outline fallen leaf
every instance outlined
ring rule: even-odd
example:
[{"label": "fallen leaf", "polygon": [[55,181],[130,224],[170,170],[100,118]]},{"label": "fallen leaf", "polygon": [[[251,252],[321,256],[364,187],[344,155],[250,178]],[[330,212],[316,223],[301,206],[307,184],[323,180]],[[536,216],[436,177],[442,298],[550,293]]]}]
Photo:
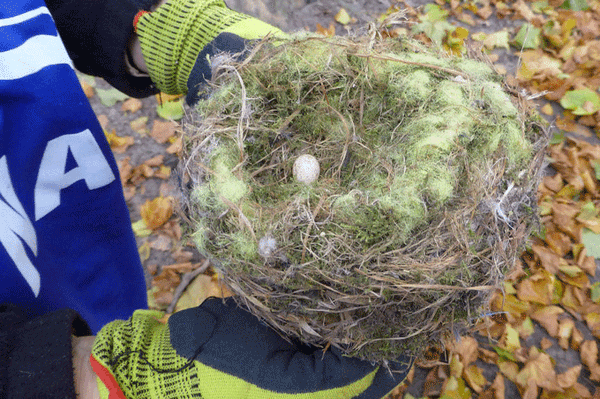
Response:
[{"label": "fallen leaf", "polygon": [[118,136],[115,129],[114,129],[109,133],[105,131],[105,135],[110,146],[113,152],[116,153],[121,154],[126,152],[127,148],[135,143],[134,137],[130,136]]},{"label": "fallen leaf", "polygon": [[162,155],[157,155],[143,162],[143,164],[144,164],[151,167],[157,167],[164,163],[164,155],[160,154]]},{"label": "fallen leaf", "polygon": [[104,106],[109,107],[113,107],[117,102],[124,101],[130,97],[114,88],[108,89],[104,89],[96,88],[96,92],[100,100]]},{"label": "fallen leaf", "polygon": [[173,213],[173,209],[172,198],[168,197],[158,197],[152,200],[148,200],[140,207],[140,213],[147,227],[152,230],[156,229],[166,223]]},{"label": "fallen leaf", "polygon": [[148,133],[147,127],[148,117],[146,116],[142,116],[130,122],[130,125],[131,129],[141,135],[144,135]]},{"label": "fallen leaf", "polygon": [[590,296],[592,301],[596,303],[600,303],[600,282],[596,282],[590,286],[591,295]]},{"label": "fallen leaf", "polygon": [[125,112],[128,111],[132,113],[134,113],[138,111],[142,108],[142,101],[136,98],[130,98],[125,101],[124,102],[121,107],[121,111]]},{"label": "fallen leaf", "polygon": [[157,105],[156,109],[158,116],[164,119],[169,120],[178,121],[176,120],[181,120],[184,116],[183,100],[176,101],[167,101]]},{"label": "fallen leaf", "polygon": [[132,224],[132,228],[136,236],[141,238],[146,237],[152,234],[152,230],[148,228],[144,220],[142,219],[138,221],[133,223]]},{"label": "fallen leaf", "polygon": [[514,39],[514,43],[519,50],[526,49],[536,49],[540,47],[541,41],[541,29],[535,27],[529,23],[524,23],[517,34]]},{"label": "fallen leaf", "polygon": [[340,8],[338,12],[334,17],[335,21],[343,25],[347,25],[351,23],[352,19],[348,13],[344,8]]},{"label": "fallen leaf", "polygon": [[568,370],[563,373],[557,375],[557,382],[560,388],[565,389],[563,388],[568,388],[574,386],[580,374],[582,366],[578,365],[568,369]]},{"label": "fallen leaf", "polygon": [[178,124],[172,121],[165,121],[155,120],[151,131],[150,136],[155,139],[158,143],[163,144],[167,142],[169,138],[173,136],[177,128]]},{"label": "fallen leaf", "polygon": [[179,154],[182,150],[183,147],[182,142],[182,136],[180,136],[176,138],[176,139],[166,150],[167,153],[172,154]]},{"label": "fallen leaf", "polygon": [[83,91],[85,95],[88,99],[93,97],[95,93],[94,88],[87,82],[83,80],[80,80],[80,83]]},{"label": "fallen leaf", "polygon": [[547,305],[551,303],[554,284],[554,276],[545,270],[541,270],[530,277],[521,281],[517,287],[517,297],[522,301],[526,301],[538,303],[543,305]]},{"label": "fallen leaf", "polygon": [[521,346],[518,332],[510,325],[506,325],[505,333],[501,342],[502,342],[504,349],[510,352],[513,352],[521,348]]},{"label": "fallen leaf", "polygon": [[471,389],[477,393],[481,393],[483,391],[483,387],[488,383],[484,376],[483,377],[482,369],[475,365],[471,365],[466,367],[463,374],[464,379],[471,388]]},{"label": "fallen leaf", "polygon": [[544,327],[551,337],[556,337],[558,333],[558,315],[564,313],[563,309],[557,306],[546,306],[532,313],[530,317]]},{"label": "fallen leaf", "polygon": [[590,372],[590,379],[594,381],[600,381],[600,364],[598,364],[598,347],[596,341],[586,340],[581,345],[580,350],[580,354],[582,362],[588,369]]},{"label": "fallen leaf", "polygon": [[145,242],[140,246],[138,248],[138,252],[142,263],[149,259],[151,251],[151,249],[147,242]]},{"label": "fallen leaf", "polygon": [[333,37],[335,34],[335,27],[333,23],[330,23],[329,27],[328,28],[324,28],[320,23],[316,23],[316,31],[317,33],[327,37]]},{"label": "fallen leaf", "polygon": [[170,237],[163,235],[159,235],[157,239],[149,243],[150,248],[155,249],[161,251],[169,251],[171,248],[171,241]]},{"label": "fallen leaf", "polygon": [[557,388],[556,375],[552,361],[549,355],[540,351],[536,347],[531,347],[529,354],[529,358],[522,369],[518,372],[515,383],[523,387],[528,387],[529,384],[533,383],[537,387],[546,388],[554,391]]},{"label": "fallen leaf", "polygon": [[574,115],[590,115],[600,111],[600,95],[596,92],[588,88],[567,91],[560,101],[561,106],[572,111]]},{"label": "fallen leaf", "polygon": [[595,233],[585,227],[582,231],[582,242],[586,249],[588,254],[596,259],[600,259],[600,234]]},{"label": "fallen leaf", "polygon": [[[444,387],[442,393],[441,391],[440,399],[471,399],[472,395],[471,391],[467,387],[464,380],[460,378],[456,378],[452,376],[445,381]],[[425,396],[432,396],[429,394]]]},{"label": "fallen leaf", "polygon": [[573,319],[569,318],[560,319],[558,328],[557,335],[559,346],[565,350],[569,349],[569,341],[573,332],[575,325]]}]

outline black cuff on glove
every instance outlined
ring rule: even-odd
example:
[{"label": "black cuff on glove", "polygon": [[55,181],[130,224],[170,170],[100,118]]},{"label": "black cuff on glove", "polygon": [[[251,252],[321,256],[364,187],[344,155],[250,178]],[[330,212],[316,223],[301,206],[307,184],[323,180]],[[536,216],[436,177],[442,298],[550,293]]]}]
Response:
[{"label": "black cuff on glove", "polygon": [[[169,318],[170,343],[180,356],[197,361],[226,373],[240,378],[266,390],[284,393],[305,393],[342,387],[361,379],[377,368],[368,362],[344,356],[337,349],[333,348],[324,353],[318,348],[292,344],[288,342],[246,310],[238,307],[233,299],[209,298],[201,306],[176,313]],[[407,357],[405,364],[393,363],[390,368],[399,367],[399,372],[392,375],[382,367],[378,371],[372,384],[360,397],[382,397],[403,381],[411,366],[411,361]]]},{"label": "black cuff on glove", "polygon": [[[238,55],[238,60],[243,57],[248,41],[232,33],[224,32],[220,34],[202,49],[195,63],[188,79],[188,91],[186,97],[186,104],[193,105],[202,97],[201,92],[203,82],[209,82],[212,78],[212,67],[210,62],[214,60],[214,56],[220,53],[225,52],[230,55]],[[196,87],[192,86],[191,82],[195,82]]]}]

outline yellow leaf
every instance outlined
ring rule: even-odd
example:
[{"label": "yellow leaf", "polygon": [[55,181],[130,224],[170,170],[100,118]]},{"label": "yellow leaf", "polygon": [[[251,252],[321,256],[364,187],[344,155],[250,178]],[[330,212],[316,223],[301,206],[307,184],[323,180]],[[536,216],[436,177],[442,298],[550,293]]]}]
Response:
[{"label": "yellow leaf", "polygon": [[454,354],[451,359],[449,366],[450,371],[450,375],[459,378],[462,374],[464,367],[462,363],[459,358],[458,354]]},{"label": "yellow leaf", "polygon": [[134,138],[130,136],[118,136],[114,128],[110,133],[105,131],[105,135],[110,146],[113,152],[120,153],[124,153],[129,146],[134,144]]},{"label": "yellow leaf", "polygon": [[519,336],[518,332],[514,329],[511,325],[507,324],[503,338],[503,348],[509,351],[512,352],[521,348]]},{"label": "yellow leaf", "polygon": [[152,234],[152,230],[148,228],[144,220],[142,219],[134,223],[132,223],[132,228],[136,236],[141,238],[146,237]]},{"label": "yellow leaf", "polygon": [[444,389],[439,399],[469,399],[472,397],[471,392],[466,386],[465,381],[460,378],[455,378],[454,376],[450,376],[446,381]]},{"label": "yellow leaf", "polygon": [[530,317],[526,317],[522,323],[517,326],[515,326],[515,328],[518,332],[520,338],[525,339],[532,335],[534,333],[535,329],[535,328],[532,321]]},{"label": "yellow leaf", "polygon": [[475,365],[469,365],[464,371],[464,378],[467,383],[475,392],[480,393],[483,391],[483,387],[487,384],[487,381],[483,375],[482,370]]},{"label": "yellow leaf", "polygon": [[550,103],[548,103],[541,107],[540,111],[544,114],[549,116],[553,115],[554,112],[552,107]]},{"label": "yellow leaf", "polygon": [[151,249],[148,243],[149,242],[145,242],[139,247],[138,248],[138,252],[142,263],[146,261],[150,256]]},{"label": "yellow leaf", "polygon": [[511,361],[504,361],[500,360],[498,364],[499,369],[502,373],[505,376],[511,381],[515,382],[519,371],[519,366],[515,363]]},{"label": "yellow leaf", "polygon": [[352,19],[348,13],[344,8],[340,8],[338,12],[334,17],[335,21],[343,25],[346,25],[350,23]]},{"label": "yellow leaf", "polygon": [[149,199],[140,207],[140,213],[147,227],[153,230],[161,226],[168,221],[173,213],[172,197],[158,197],[150,201]]}]

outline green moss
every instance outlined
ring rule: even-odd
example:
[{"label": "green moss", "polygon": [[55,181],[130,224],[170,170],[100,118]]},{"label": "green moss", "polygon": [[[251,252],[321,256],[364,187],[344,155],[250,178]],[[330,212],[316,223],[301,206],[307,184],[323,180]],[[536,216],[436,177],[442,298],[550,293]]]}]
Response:
[{"label": "green moss", "polygon": [[489,104],[495,114],[504,116],[517,117],[517,110],[507,94],[502,88],[500,84],[495,82],[485,82],[482,86],[483,99]]},{"label": "green moss", "polygon": [[258,255],[257,248],[257,244],[255,240],[245,231],[238,231],[233,233],[228,237],[231,243],[229,246],[231,256],[242,259],[248,261],[252,261],[256,259]]},{"label": "green moss", "polygon": [[468,77],[474,80],[486,80],[494,78],[494,73],[492,69],[486,64],[480,61],[475,60],[467,58],[461,58],[456,62],[455,66],[466,73]]},{"label": "green moss", "polygon": [[217,157],[213,163],[214,172],[215,174],[211,180],[211,189],[218,195],[236,204],[248,193],[248,186],[231,172],[232,169],[228,162],[228,158]]}]

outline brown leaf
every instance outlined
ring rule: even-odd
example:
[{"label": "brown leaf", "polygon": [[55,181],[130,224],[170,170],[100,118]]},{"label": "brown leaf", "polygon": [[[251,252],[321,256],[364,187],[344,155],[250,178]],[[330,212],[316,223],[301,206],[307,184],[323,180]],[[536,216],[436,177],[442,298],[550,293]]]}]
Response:
[{"label": "brown leaf", "polygon": [[559,321],[558,331],[557,333],[560,347],[566,350],[569,348],[569,341],[573,332],[575,325],[573,319],[569,318],[564,318]]},{"label": "brown leaf", "polygon": [[180,154],[183,148],[182,140],[182,136],[178,136],[174,142],[165,150],[169,154]]},{"label": "brown leaf", "polygon": [[158,143],[163,144],[167,142],[169,138],[175,134],[176,129],[178,125],[176,122],[170,121],[161,121],[157,119],[154,122],[150,136],[155,139]]},{"label": "brown leaf", "polygon": [[582,366],[578,365],[568,369],[568,370],[563,373],[557,375],[557,382],[560,388],[565,389],[563,388],[568,388],[574,386],[580,374]]},{"label": "brown leaf", "polygon": [[532,247],[533,252],[539,259],[542,265],[549,273],[554,274],[558,273],[561,257],[553,251],[543,246],[534,244]]},{"label": "brown leaf", "polygon": [[106,129],[109,121],[107,116],[103,114],[99,115],[98,114],[97,118],[99,122],[102,129]]},{"label": "brown leaf", "polygon": [[582,362],[589,369],[590,373],[590,379],[594,381],[600,381],[600,364],[598,364],[598,347],[596,341],[587,340],[582,343],[580,350],[580,354]]},{"label": "brown leaf", "polygon": [[80,80],[81,85],[84,93],[85,95],[88,99],[93,97],[95,93],[95,91],[93,87],[90,84],[83,80]]},{"label": "brown leaf", "polygon": [[536,347],[530,348],[529,357],[523,368],[519,372],[516,378],[516,383],[521,386],[530,389],[529,385],[533,383],[537,387],[546,388],[552,390],[556,390],[558,387],[556,380],[556,374],[550,356],[540,351]]},{"label": "brown leaf", "polygon": [[142,108],[142,101],[136,98],[130,98],[123,102],[123,103],[121,107],[121,111],[125,112],[128,111],[132,113],[134,113],[138,111]]},{"label": "brown leaf", "polygon": [[149,159],[142,163],[144,164],[151,167],[156,167],[161,165],[164,161],[164,155],[158,155],[154,157]]},{"label": "brown leaf", "polygon": [[159,178],[165,180],[169,179],[171,172],[171,168],[167,166],[163,165],[160,165],[159,170],[154,173],[154,177]]},{"label": "brown leaf", "polygon": [[173,213],[173,209],[172,198],[168,197],[158,197],[152,200],[148,200],[141,206],[140,211],[142,218],[145,222],[147,227],[153,230],[161,226],[166,223]]},{"label": "brown leaf", "polygon": [[146,116],[142,116],[130,122],[130,125],[131,129],[141,135],[144,135],[148,133],[146,125],[148,121],[148,117]]},{"label": "brown leaf", "polygon": [[478,356],[478,344],[475,338],[468,336],[461,336],[458,342],[454,342],[453,351],[459,355],[462,362],[464,366],[468,366],[476,360]]},{"label": "brown leaf", "polygon": [[149,245],[152,249],[155,249],[161,251],[167,251],[171,249],[171,242],[172,242],[170,237],[160,234],[159,234],[157,239],[151,242]]},{"label": "brown leaf", "polygon": [[317,23],[316,26],[316,32],[321,35],[329,37],[333,37],[335,34],[335,25],[331,22],[328,28],[324,28],[321,24]]},{"label": "brown leaf", "polygon": [[570,345],[571,349],[575,350],[579,350],[581,346],[585,339],[583,335],[580,331],[580,330],[575,327],[574,327],[572,332]]},{"label": "brown leaf", "polygon": [[558,333],[558,315],[564,313],[563,309],[557,306],[546,306],[536,311],[531,314],[531,318],[537,322],[544,327],[551,337],[556,337]]},{"label": "brown leaf", "polygon": [[528,301],[546,305],[550,304],[552,299],[552,292],[554,285],[554,276],[544,270],[541,270],[530,277],[521,281],[517,287],[517,297],[522,301]]},{"label": "brown leaf", "polygon": [[116,162],[119,170],[121,181],[122,186],[124,186],[131,176],[131,175],[133,168],[130,163],[130,157],[126,157]]}]

